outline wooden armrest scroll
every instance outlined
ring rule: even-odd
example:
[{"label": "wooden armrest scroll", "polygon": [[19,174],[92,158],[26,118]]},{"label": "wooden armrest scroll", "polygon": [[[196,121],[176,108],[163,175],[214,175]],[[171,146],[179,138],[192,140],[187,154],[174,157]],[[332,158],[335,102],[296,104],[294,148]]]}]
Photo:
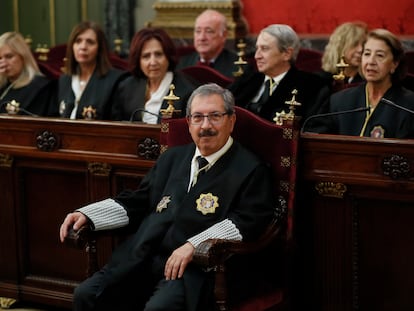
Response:
[{"label": "wooden armrest scroll", "polygon": [[91,234],[92,230],[89,226],[83,226],[78,230],[76,231],[71,228],[68,233],[67,237],[66,237],[64,243],[72,247],[81,249],[85,248],[91,238]]}]

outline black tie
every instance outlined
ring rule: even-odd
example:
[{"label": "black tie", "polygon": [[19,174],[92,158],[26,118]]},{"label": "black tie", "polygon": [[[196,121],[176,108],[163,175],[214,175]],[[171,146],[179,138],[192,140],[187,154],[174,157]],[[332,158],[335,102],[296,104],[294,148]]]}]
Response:
[{"label": "black tie", "polygon": [[198,156],[197,159],[198,165],[198,169],[197,178],[199,178],[205,173],[207,165],[209,164],[207,160],[203,157],[202,156]]},{"label": "black tie", "polygon": [[264,90],[261,96],[257,102],[255,103],[251,103],[248,109],[257,114],[259,114],[261,110],[263,105],[267,102],[270,96],[270,87],[271,83],[269,78],[268,80],[265,81],[265,85]]}]

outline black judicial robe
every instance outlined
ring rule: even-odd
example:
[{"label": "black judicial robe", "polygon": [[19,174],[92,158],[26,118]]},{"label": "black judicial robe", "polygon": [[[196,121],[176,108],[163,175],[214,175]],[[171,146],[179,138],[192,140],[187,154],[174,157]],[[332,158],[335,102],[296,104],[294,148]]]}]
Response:
[{"label": "black judicial robe", "polygon": [[[276,205],[268,168],[259,162],[257,158],[235,141],[229,151],[219,159],[211,169],[207,171],[194,187],[187,193],[190,171],[190,163],[195,150],[194,144],[170,148],[162,155],[146,177],[145,177],[138,191],[121,193],[115,200],[124,206],[130,219],[130,226],[139,226],[133,237],[115,250],[111,259],[106,268],[105,278],[100,291],[103,292],[120,282],[143,265],[154,255],[160,255],[166,261],[172,251],[185,243],[187,239],[199,233],[213,225],[227,218],[231,219],[246,240],[251,240],[257,237],[273,217]],[[203,307],[198,305],[202,287],[207,278],[207,273],[190,263],[184,273],[183,278],[186,290],[186,311],[199,311]],[[214,212],[202,214],[202,203],[196,203],[207,194],[211,194],[217,204]],[[162,198],[170,200],[159,213],[155,211]],[[138,277],[136,284],[130,284],[139,290],[140,285],[145,287],[146,282]]]},{"label": "black judicial robe", "polygon": [[[23,87],[15,89],[10,89],[1,100],[0,112],[2,113],[6,112],[5,105],[9,102],[13,100],[21,104],[19,106],[28,112],[21,110],[18,114],[26,114],[31,113],[40,116],[47,116],[49,113],[50,106],[53,105],[56,99],[56,94],[55,90],[57,85],[55,81],[47,78],[43,76],[37,75],[29,84]],[[0,89],[0,96],[6,90],[8,86]]]},{"label": "black judicial robe", "polygon": [[[401,109],[380,102],[373,112],[368,122],[365,130],[362,136],[373,137],[378,137],[391,138],[414,138],[414,115]],[[308,130],[320,133],[325,133],[345,135],[359,136],[364,124],[367,112],[355,112],[335,116],[316,119],[310,126]],[[322,113],[327,112],[337,112],[366,107],[366,92],[365,94],[366,82],[361,85],[335,93],[330,98],[328,111],[321,111]],[[414,92],[408,90],[400,86],[394,85],[387,91],[383,97],[401,106],[414,110]]]},{"label": "black judicial robe", "polygon": [[265,74],[255,71],[248,71],[228,87],[233,94],[235,98],[236,105],[243,107],[272,122],[276,112],[284,111],[289,113],[289,107],[286,102],[292,100],[292,90],[297,89],[296,101],[303,104],[295,109],[295,114],[302,117],[302,121],[319,110],[319,105],[324,102],[329,95],[329,88],[320,77],[314,74],[299,70],[293,65],[281,81],[272,94],[264,104],[259,111],[252,109],[251,103],[253,99],[259,91],[265,79]]},{"label": "black judicial robe", "polygon": [[[238,55],[235,53],[227,49],[223,49],[223,50],[216,59],[211,65],[211,67],[226,76],[233,79],[233,72],[237,71],[238,67],[233,63],[238,60]],[[176,69],[179,70],[183,68],[197,65],[200,60],[199,54],[196,51],[187,55],[182,56],[179,61]]]},{"label": "black judicial robe", "polygon": [[[113,95],[118,83],[125,78],[128,74],[124,71],[115,68],[111,68],[106,75],[99,77],[96,70],[90,78],[81,96],[76,116],[76,119],[83,119],[82,113],[84,109],[90,106],[94,109],[96,109],[96,115],[95,119],[102,120],[110,120],[111,114],[111,108],[113,100]],[[72,89],[72,76],[66,75],[62,75],[59,79],[58,101],[53,112],[54,115],[69,118],[73,109],[75,101],[75,95]]]},{"label": "black judicial robe", "polygon": [[[142,115],[139,111],[145,110],[145,98],[147,82],[147,79],[134,76],[130,76],[122,81],[119,85],[115,93],[111,119],[121,121],[127,121],[133,119],[133,121],[142,121]],[[181,98],[173,103],[176,110],[181,110],[181,116],[184,117],[186,112],[187,101],[195,87],[189,80],[185,78],[183,74],[175,72],[173,78],[172,84],[175,86],[174,93],[177,96]],[[165,99],[161,105],[161,109],[165,109],[169,106]]]}]

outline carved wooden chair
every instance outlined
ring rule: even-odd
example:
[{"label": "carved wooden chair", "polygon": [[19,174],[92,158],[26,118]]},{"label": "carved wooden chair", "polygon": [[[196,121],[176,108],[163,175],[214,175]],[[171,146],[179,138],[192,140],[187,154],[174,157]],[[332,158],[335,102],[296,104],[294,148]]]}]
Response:
[{"label": "carved wooden chair", "polygon": [[[255,310],[287,310],[289,299],[289,287],[287,283],[288,266],[292,237],[292,231],[293,223],[292,218],[295,199],[296,167],[297,152],[299,131],[296,120],[285,120],[281,126],[265,120],[242,108],[236,107],[236,113],[237,119],[234,131],[232,136],[246,147],[254,152],[270,165],[275,177],[274,190],[280,204],[275,210],[282,222],[272,222],[257,242],[250,243],[216,239],[210,239],[203,242],[196,250],[194,258],[195,263],[214,271],[215,283],[214,294],[218,310],[250,311]],[[165,151],[168,147],[187,143],[191,141],[185,117],[180,119],[164,119],[161,124],[161,132],[160,136],[161,152]],[[73,231],[67,241],[79,247],[85,247],[89,253],[90,275],[97,269],[96,252],[96,236],[86,228],[75,233]],[[249,266],[252,262],[257,263],[253,266]]]}]

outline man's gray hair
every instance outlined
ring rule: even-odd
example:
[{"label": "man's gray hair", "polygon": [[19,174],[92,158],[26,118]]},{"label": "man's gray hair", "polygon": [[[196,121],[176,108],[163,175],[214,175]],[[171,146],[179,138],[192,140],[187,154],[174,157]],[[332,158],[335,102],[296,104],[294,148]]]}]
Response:
[{"label": "man's gray hair", "polygon": [[297,56],[299,52],[300,46],[300,40],[297,34],[289,25],[283,24],[272,24],[262,30],[261,32],[265,32],[271,35],[277,39],[277,45],[280,51],[284,52],[289,48],[293,48],[293,53],[290,61],[293,65],[296,61]]},{"label": "man's gray hair", "polygon": [[233,94],[229,90],[222,87],[217,84],[213,83],[209,83],[200,86],[194,90],[189,99],[187,105],[186,110],[186,114],[188,117],[191,113],[191,104],[193,100],[196,96],[208,96],[216,94],[222,97],[224,104],[225,111],[230,115],[234,113],[234,108],[235,102]]}]

